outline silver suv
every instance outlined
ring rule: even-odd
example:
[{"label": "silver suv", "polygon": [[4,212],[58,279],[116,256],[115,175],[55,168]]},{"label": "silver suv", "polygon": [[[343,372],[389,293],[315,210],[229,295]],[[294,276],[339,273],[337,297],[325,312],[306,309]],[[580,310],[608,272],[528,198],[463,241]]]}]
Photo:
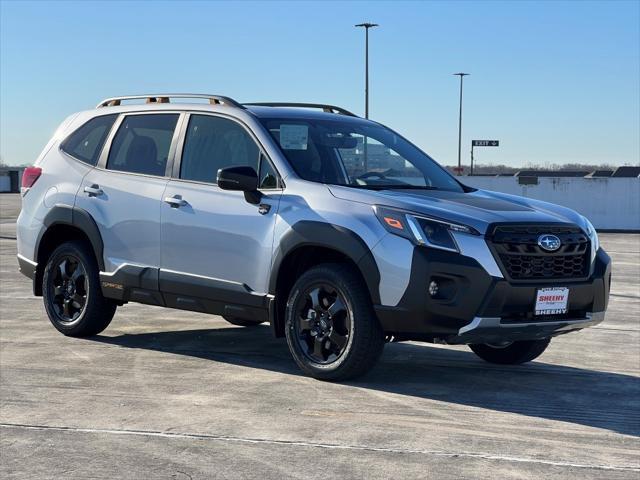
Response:
[{"label": "silver suv", "polygon": [[467,345],[484,360],[504,364],[526,363],[542,354],[552,337],[602,322],[609,295],[610,263],[589,220],[571,210],[540,201],[468,188],[402,136],[386,127],[329,104],[240,104],[230,98],[212,95],[162,94],[107,99],[92,110],[75,114],[65,120],[33,166],[23,173],[23,208],[18,220],[18,260],[21,271],[33,281],[33,294],[42,296],[50,321],[65,336],[97,335],[107,327],[118,307],[130,301],[221,315],[232,324],[249,327],[268,322],[275,337],[286,337],[292,356],[303,371],[319,379],[340,380],[363,374],[375,364],[386,341],[413,340]]}]

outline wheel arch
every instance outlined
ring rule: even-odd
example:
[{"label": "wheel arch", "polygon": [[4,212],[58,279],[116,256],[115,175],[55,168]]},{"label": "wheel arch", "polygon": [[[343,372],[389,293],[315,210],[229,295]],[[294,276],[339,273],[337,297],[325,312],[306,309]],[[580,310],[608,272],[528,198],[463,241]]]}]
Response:
[{"label": "wheel arch", "polygon": [[289,291],[301,273],[316,265],[324,263],[350,263],[360,275],[367,288],[371,300],[375,304],[380,302],[379,286],[380,282],[380,273],[370,249],[361,237],[350,229],[332,224],[313,221],[300,221],[293,225],[281,238],[273,260],[269,284],[269,293],[275,297],[275,307],[270,315],[273,333],[278,337],[284,336],[284,313]]},{"label": "wheel arch", "polygon": [[86,210],[66,205],[54,205],[43,220],[43,227],[38,236],[35,247],[34,256],[37,262],[37,266],[34,278],[33,288],[34,294],[38,296],[42,296],[42,280],[46,263],[50,255],[56,247],[65,241],[77,239],[87,242],[91,247],[100,270],[104,270],[104,261],[103,257],[104,245],[96,222]]}]

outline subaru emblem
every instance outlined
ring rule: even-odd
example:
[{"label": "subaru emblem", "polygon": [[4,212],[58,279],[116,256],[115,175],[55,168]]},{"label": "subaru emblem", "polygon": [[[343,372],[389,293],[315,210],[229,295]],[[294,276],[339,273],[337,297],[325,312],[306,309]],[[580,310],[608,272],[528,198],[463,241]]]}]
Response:
[{"label": "subaru emblem", "polygon": [[561,240],[557,236],[549,234],[544,234],[539,236],[537,244],[544,250],[551,252],[558,250],[561,246]]}]

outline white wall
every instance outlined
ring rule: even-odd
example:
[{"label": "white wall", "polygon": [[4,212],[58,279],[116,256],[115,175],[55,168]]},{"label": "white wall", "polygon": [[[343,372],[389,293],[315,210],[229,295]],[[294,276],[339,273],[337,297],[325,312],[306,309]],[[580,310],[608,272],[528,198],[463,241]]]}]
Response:
[{"label": "white wall", "polygon": [[537,185],[519,185],[517,177],[468,177],[461,177],[462,182],[472,187],[528,197],[562,205],[575,210],[587,217],[597,229],[615,229],[640,231],[640,179],[636,178],[549,178],[539,177]]}]

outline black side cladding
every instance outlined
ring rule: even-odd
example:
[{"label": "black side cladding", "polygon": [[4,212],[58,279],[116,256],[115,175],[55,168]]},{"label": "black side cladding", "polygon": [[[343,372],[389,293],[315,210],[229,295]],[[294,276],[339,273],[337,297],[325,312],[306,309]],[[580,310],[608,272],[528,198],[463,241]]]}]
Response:
[{"label": "black side cladding", "polygon": [[294,224],[290,230],[282,237],[275,253],[269,284],[269,294],[275,294],[276,290],[278,275],[282,264],[287,255],[299,247],[310,246],[329,248],[343,254],[352,260],[359,268],[366,283],[373,303],[379,303],[380,299],[379,292],[380,274],[372,254],[370,250],[362,238],[354,232],[341,226],[315,221],[301,221]]},{"label": "black side cladding", "polygon": [[104,248],[103,242],[97,225],[95,221],[88,212],[82,209],[66,205],[56,204],[49,212],[43,220],[44,227],[40,232],[36,242],[34,258],[37,258],[41,241],[49,228],[58,224],[74,226],[83,232],[90,240],[99,267],[102,271],[104,268],[103,252]]},{"label": "black side cladding", "polygon": [[379,287],[380,281],[380,274],[373,256],[365,241],[354,232],[343,227],[319,221],[301,221],[294,224],[291,228],[280,240],[274,255],[269,282],[269,293],[276,298],[269,306],[269,318],[272,330],[276,337],[284,337],[284,310],[287,299],[283,296],[276,295],[280,280],[288,273],[283,270],[283,265],[288,264],[287,260],[292,258],[300,248],[315,247],[329,249],[350,259],[356,266],[365,282],[370,297],[374,304],[380,301]]},{"label": "black side cladding", "polygon": [[89,240],[100,270],[104,270],[104,265],[103,252],[104,248],[103,241],[96,223],[89,213],[82,209],[66,205],[58,204],[53,206],[43,220],[43,226],[38,235],[35,245],[33,258],[38,259],[38,265],[34,268],[33,277],[33,291],[34,295],[38,296],[42,295],[41,282],[44,269],[44,265],[40,265],[39,257],[41,252],[41,244],[43,239],[48,233],[52,232],[51,228],[59,225],[63,225],[73,227],[84,233]]}]

